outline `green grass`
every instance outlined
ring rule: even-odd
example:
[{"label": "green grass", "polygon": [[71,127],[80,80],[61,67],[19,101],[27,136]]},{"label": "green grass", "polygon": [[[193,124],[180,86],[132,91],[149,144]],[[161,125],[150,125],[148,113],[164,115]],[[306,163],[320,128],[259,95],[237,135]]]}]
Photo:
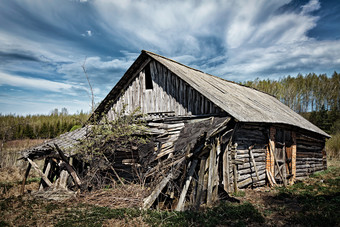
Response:
[{"label": "green grass", "polygon": [[56,226],[101,226],[105,220],[111,219],[124,220],[127,222],[134,218],[141,217],[144,222],[151,226],[214,226],[218,225],[239,226],[245,226],[251,223],[263,223],[265,218],[249,203],[244,203],[239,205],[235,205],[230,203],[221,203],[219,206],[207,209],[199,212],[195,211],[175,212],[148,210],[141,210],[136,208],[122,209],[112,209],[105,207],[88,206],[83,204],[75,208],[66,211],[64,215],[58,222]]},{"label": "green grass", "polygon": [[339,207],[340,201],[340,167],[331,167],[327,170],[313,174],[309,180],[305,182],[299,182],[287,188],[277,188],[278,194],[277,192],[276,198],[280,200],[296,200],[301,207],[301,211],[289,217],[288,223],[292,225],[313,226],[340,226],[340,211]]},{"label": "green grass", "polygon": [[[316,173],[306,180],[295,184],[286,188],[280,186],[274,190],[274,194],[268,194],[268,197],[273,196],[271,200],[267,200],[269,204],[261,204],[245,202],[238,203],[222,202],[216,206],[211,208],[206,208],[199,211],[188,211],[180,212],[172,211],[144,210],[136,208],[126,208],[116,209],[92,205],[76,202],[67,202],[63,203],[49,202],[41,200],[29,199],[20,196],[3,199],[0,198],[0,226],[21,225],[28,226],[50,224],[56,226],[101,226],[108,223],[110,224],[115,223],[135,226],[137,225],[160,226],[227,226],[272,225],[305,226],[340,226],[340,209],[338,208],[340,203],[340,167],[330,167],[328,170]],[[291,209],[291,205],[299,205],[297,210]],[[244,200],[248,197],[242,194],[241,196]],[[35,178],[30,181],[37,181],[41,179]],[[45,223],[40,221],[45,219]]]}]

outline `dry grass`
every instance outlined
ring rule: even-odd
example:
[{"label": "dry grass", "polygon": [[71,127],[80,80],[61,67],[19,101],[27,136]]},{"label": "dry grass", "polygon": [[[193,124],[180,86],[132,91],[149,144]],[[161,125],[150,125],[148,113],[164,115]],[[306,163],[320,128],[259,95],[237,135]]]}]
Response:
[{"label": "dry grass", "polygon": [[35,139],[33,140],[29,139],[25,139],[23,140],[17,140],[9,141],[5,143],[2,149],[0,161],[0,165],[2,168],[9,167],[15,167],[13,166],[19,167],[23,167],[24,163],[22,161],[18,161],[18,160],[21,156],[20,151],[24,150],[39,144],[43,143],[45,141],[42,139]]},{"label": "dry grass", "polygon": [[79,201],[83,203],[99,206],[113,208],[136,208],[141,207],[143,202],[143,198],[147,196],[148,193],[146,189],[136,184],[127,184],[125,185],[118,185],[114,188],[98,190],[93,192],[81,194],[79,197]]}]

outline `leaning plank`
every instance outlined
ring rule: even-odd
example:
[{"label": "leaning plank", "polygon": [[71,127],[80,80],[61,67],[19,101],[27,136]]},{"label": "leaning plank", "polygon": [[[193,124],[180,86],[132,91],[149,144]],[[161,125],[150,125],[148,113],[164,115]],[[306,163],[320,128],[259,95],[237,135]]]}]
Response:
[{"label": "leaning plank", "polygon": [[[44,172],[44,173],[47,177],[49,174],[49,172],[51,168],[51,159],[49,160],[48,161],[46,168]],[[39,191],[43,190],[44,187],[42,183],[41,182],[39,189]]]},{"label": "leaning plank", "polygon": [[24,176],[22,183],[21,194],[24,194],[25,186],[26,181],[30,171],[32,165],[30,164],[32,163],[29,163]]},{"label": "leaning plank", "polygon": [[254,157],[252,151],[250,147],[249,151],[252,162],[256,173],[257,179],[258,180],[259,180],[259,176],[258,171]]},{"label": "leaning plank", "polygon": [[27,160],[38,173],[49,187],[53,186],[52,185],[52,184],[45,174],[40,170],[36,163],[34,163],[31,159],[27,158]]},{"label": "leaning plank", "polygon": [[69,174],[70,174],[74,181],[77,184],[78,188],[81,184],[81,182],[75,171],[69,163],[67,158],[64,154],[62,150],[59,148],[57,144],[54,144],[55,147],[59,154],[59,155],[61,158],[63,162],[60,164],[64,164]]},{"label": "leaning plank", "polygon": [[65,166],[67,171],[71,176],[73,180],[76,184],[79,187],[81,184],[81,182],[77,174],[70,164],[66,163],[67,162],[63,162],[62,161],[61,166]]},{"label": "leaning plank", "polygon": [[184,205],[185,197],[189,188],[189,186],[191,182],[193,173],[194,173],[198,160],[197,159],[193,161],[188,174],[188,177],[182,190],[179,201],[175,209],[177,211],[182,211],[184,207]]},{"label": "leaning plank", "polygon": [[208,181],[207,196],[207,205],[209,206],[211,204],[212,200],[213,186],[214,174],[216,158],[215,153],[216,155],[215,145],[213,145],[211,151],[210,150],[209,165]]},{"label": "leaning plank", "polygon": [[223,154],[223,178],[224,188],[225,192],[229,193],[230,179],[229,173],[230,169],[229,165],[229,157],[228,153],[229,145],[227,145],[225,150]]},{"label": "leaning plank", "polygon": [[60,174],[60,178],[59,185],[56,186],[58,187],[65,188],[66,190],[67,183],[67,179],[69,175],[69,174],[66,170],[62,170]]},{"label": "leaning plank", "polygon": [[167,177],[163,178],[163,180],[156,186],[154,190],[148,197],[143,200],[143,208],[146,209],[151,207],[155,200],[156,200],[163,189],[167,184],[173,177],[173,175],[171,172]]},{"label": "leaning plank", "polygon": [[200,165],[200,169],[198,174],[199,176],[198,181],[197,192],[196,201],[195,207],[198,208],[200,206],[202,193],[204,185],[204,177],[205,173],[206,159],[207,161],[206,157],[203,157],[201,160]]}]

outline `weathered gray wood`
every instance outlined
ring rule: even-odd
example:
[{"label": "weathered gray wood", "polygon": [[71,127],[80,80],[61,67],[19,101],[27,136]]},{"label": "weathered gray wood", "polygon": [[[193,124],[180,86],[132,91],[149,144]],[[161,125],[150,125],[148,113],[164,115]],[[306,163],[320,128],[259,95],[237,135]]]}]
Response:
[{"label": "weathered gray wood", "polygon": [[67,177],[68,179],[69,174],[66,170],[62,170],[60,174],[60,178],[59,185],[56,186],[59,187],[66,188],[67,186],[66,187],[67,181]]},{"label": "weathered gray wood", "polygon": [[230,191],[230,187],[229,189],[230,183],[230,171],[229,154],[229,146],[227,145],[223,154],[223,177],[224,189],[228,194]]},{"label": "weathered gray wood", "polygon": [[173,175],[171,172],[168,176],[164,177],[160,183],[155,187],[153,191],[148,197],[143,200],[143,208],[145,209],[150,208],[159,195],[163,189],[171,179],[172,179]]},{"label": "weathered gray wood", "polygon": [[197,193],[195,201],[195,207],[198,208],[200,206],[201,200],[204,184],[204,179],[206,163],[206,159],[207,158],[203,157],[200,162],[200,167],[198,175],[198,180]]},{"label": "weathered gray wood", "polygon": [[27,158],[27,160],[37,172],[42,179],[44,180],[46,184],[50,187],[52,186],[52,184],[46,175],[41,171],[36,163],[31,160],[32,159]]},{"label": "weathered gray wood", "polygon": [[213,183],[215,171],[216,155],[216,148],[214,144],[210,152],[209,161],[209,169],[208,180],[207,197],[207,204],[208,206],[211,205],[212,201],[213,186],[214,182]]},{"label": "weathered gray wood", "polygon": [[218,200],[218,192],[219,178],[219,174],[218,170],[219,166],[219,160],[221,152],[220,138],[216,138],[216,158],[214,171],[213,184],[213,188],[212,201],[214,202]]},{"label": "weathered gray wood", "polygon": [[[53,160],[48,160],[48,162],[46,168],[44,172],[44,173],[47,177],[49,174],[49,172],[51,168],[51,161]],[[39,189],[39,191],[43,190],[43,184],[40,184]]]},{"label": "weathered gray wood", "polygon": [[259,180],[259,176],[257,166],[256,168],[256,164],[252,151],[250,147],[249,151],[252,162],[256,173],[257,179],[258,180]]},{"label": "weathered gray wood", "polygon": [[191,182],[193,173],[194,173],[198,160],[197,159],[193,160],[193,161],[189,170],[187,179],[184,186],[183,187],[178,203],[175,209],[177,211],[182,211],[184,207],[184,203],[187,192],[189,188],[189,186]]}]

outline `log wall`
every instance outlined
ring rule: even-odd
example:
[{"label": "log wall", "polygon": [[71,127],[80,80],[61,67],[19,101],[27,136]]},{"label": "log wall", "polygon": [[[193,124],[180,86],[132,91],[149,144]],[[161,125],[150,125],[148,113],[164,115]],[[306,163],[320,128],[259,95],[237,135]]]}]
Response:
[{"label": "log wall", "polygon": [[[235,158],[238,162],[242,162],[237,165],[237,187],[240,188],[248,187],[250,186],[255,187],[264,185],[266,182],[266,148],[268,144],[268,129],[264,127],[248,125],[244,125],[237,130],[234,136],[234,144],[237,145],[237,153]],[[233,176],[235,174],[230,174]]]},{"label": "log wall", "polygon": [[296,139],[297,143],[296,164],[296,178],[302,178],[308,176],[313,173],[327,168],[327,165],[325,161],[326,157],[323,155],[324,145],[325,147],[325,142],[306,135],[301,134],[297,134]]},{"label": "log wall", "polygon": [[[161,117],[165,114],[179,116],[203,115],[208,114],[219,114],[222,110],[195,90],[184,81],[170,71],[158,62],[151,61],[128,85],[114,103],[107,115],[109,119],[113,120],[115,116],[114,112],[120,112],[125,104],[127,113],[130,113],[140,106],[142,114],[148,114],[154,118]],[[152,89],[147,89],[147,85],[150,81],[145,81],[149,79],[148,73],[151,74]],[[149,70],[146,68],[150,66]]]}]

